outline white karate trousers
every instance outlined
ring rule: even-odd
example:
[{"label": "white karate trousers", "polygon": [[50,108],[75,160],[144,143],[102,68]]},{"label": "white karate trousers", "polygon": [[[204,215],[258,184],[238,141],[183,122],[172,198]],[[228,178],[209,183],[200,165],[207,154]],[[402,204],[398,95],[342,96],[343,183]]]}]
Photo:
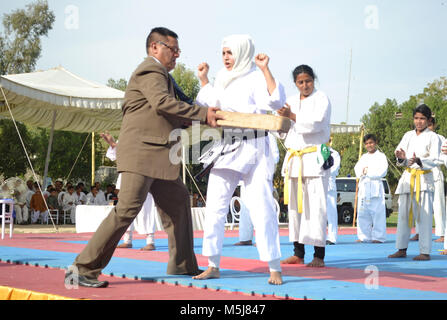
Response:
[{"label": "white karate trousers", "polygon": [[228,212],[231,199],[235,189],[241,179],[244,183],[245,188],[243,201],[247,208],[256,233],[256,238],[257,248],[261,261],[269,262],[269,266],[279,260],[281,256],[280,249],[278,219],[276,213],[273,195],[273,190],[272,181],[267,179],[265,174],[266,170],[263,165],[257,164],[251,171],[245,174],[233,170],[227,169],[213,168],[210,173],[207,192],[207,202],[204,227],[203,247],[202,254],[209,257],[210,266],[218,267],[219,260],[222,250],[226,217]]},{"label": "white karate trousers", "polygon": [[[427,191],[420,191],[420,206],[416,204],[415,195],[413,198],[413,218],[418,221],[419,242],[420,254],[430,254],[432,245],[432,234],[433,212],[432,208],[433,200],[433,192]],[[407,249],[411,233],[408,221],[409,217],[410,201],[410,194],[400,194],[398,201],[398,221],[396,239],[396,249]]]},{"label": "white karate trousers", "polygon": [[435,187],[433,207],[434,216],[435,224],[435,236],[444,236],[446,225],[446,205],[444,191],[444,179],[440,179],[440,180],[435,182]]},{"label": "white karate trousers", "polygon": [[[132,223],[126,231],[123,237],[124,243],[128,244],[132,243],[133,234],[132,234],[134,230],[141,234],[146,234],[146,244],[154,244],[155,222],[157,210],[152,194],[148,193],[147,197],[139,213]],[[118,177],[116,184],[116,188],[120,190],[121,180],[121,173]]]},{"label": "white karate trousers", "polygon": [[152,194],[148,193],[147,197],[139,213],[127,230],[124,235],[123,239],[124,243],[128,244],[132,242],[133,235],[132,234],[135,229],[139,234],[146,234],[146,244],[154,244],[155,222],[155,214],[157,214],[157,210]]},{"label": "white karate trousers", "polygon": [[358,239],[365,242],[375,241],[373,240],[384,242],[386,241],[386,216],[385,199],[377,197],[372,197],[369,202],[364,198],[358,200],[357,230]]},{"label": "white karate trousers", "polygon": [[337,239],[338,224],[337,199],[337,193],[334,189],[334,191],[329,191],[327,197],[327,213],[328,227],[327,240],[336,243]]},{"label": "white karate trousers", "polygon": [[325,247],[326,243],[327,213],[326,209],[327,205],[328,183],[329,174],[325,174],[320,177],[307,177],[303,178],[303,212],[298,214],[297,196],[298,182],[298,178],[290,178],[289,187],[290,194],[288,207],[289,225],[289,240],[292,242],[298,242],[303,244],[321,247]]},{"label": "white karate trousers", "polygon": [[248,210],[242,199],[241,199],[239,215],[239,241],[252,241],[253,239],[254,226],[250,218],[250,215]]}]

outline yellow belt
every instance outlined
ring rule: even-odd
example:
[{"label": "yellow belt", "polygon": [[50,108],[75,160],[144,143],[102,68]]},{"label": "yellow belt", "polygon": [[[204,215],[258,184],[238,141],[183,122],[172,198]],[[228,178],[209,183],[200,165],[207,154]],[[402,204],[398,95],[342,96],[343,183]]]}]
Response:
[{"label": "yellow belt", "polygon": [[416,202],[419,207],[420,195],[420,178],[422,174],[427,174],[431,172],[431,170],[424,170],[413,168],[414,169],[408,168],[405,170],[411,174],[410,181],[410,187],[411,191],[410,198],[411,205],[410,203],[409,218],[409,227],[412,228],[413,222],[413,205],[414,187],[415,181],[416,183]]},{"label": "yellow belt", "polygon": [[302,213],[303,194],[302,189],[302,156],[305,154],[315,152],[317,151],[317,146],[312,146],[301,150],[297,150],[289,149],[290,155],[287,161],[287,164],[285,172],[284,193],[284,203],[286,206],[289,202],[289,178],[288,169],[290,160],[294,157],[298,157],[300,162],[300,169],[298,175],[298,190],[297,194],[298,204],[298,213]]}]

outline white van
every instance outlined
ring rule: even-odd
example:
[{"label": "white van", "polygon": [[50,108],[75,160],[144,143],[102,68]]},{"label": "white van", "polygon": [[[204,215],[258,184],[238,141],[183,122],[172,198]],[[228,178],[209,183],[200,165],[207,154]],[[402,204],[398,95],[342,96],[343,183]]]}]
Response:
[{"label": "white van", "polygon": [[[337,209],[338,213],[339,223],[348,224],[352,224],[353,220],[354,206],[355,201],[356,181],[356,177],[340,177],[336,178],[337,194]],[[382,179],[384,187],[385,198],[386,212],[387,219],[392,212],[392,197],[388,183],[386,179]]]}]

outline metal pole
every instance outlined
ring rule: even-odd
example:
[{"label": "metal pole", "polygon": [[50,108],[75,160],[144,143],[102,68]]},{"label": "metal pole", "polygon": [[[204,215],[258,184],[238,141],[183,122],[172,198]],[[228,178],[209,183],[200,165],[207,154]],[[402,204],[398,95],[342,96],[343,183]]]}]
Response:
[{"label": "metal pole", "polygon": [[349,107],[350,89],[351,76],[352,58],[352,49],[351,47],[350,54],[350,62],[349,69],[348,86],[347,99],[346,116],[346,124],[348,124],[349,116]]},{"label": "metal pole", "polygon": [[186,149],[185,145],[182,144],[182,166],[183,178],[183,182],[185,185],[186,187],[186,169],[185,171],[186,163]]},{"label": "metal pole", "polygon": [[48,145],[46,158],[44,172],[44,177],[42,182],[43,184],[43,189],[45,190],[47,186],[46,185],[46,181],[48,174],[48,170],[50,158],[51,151],[52,147],[54,131],[57,112],[55,109],[53,112],[52,126],[51,127],[49,141]]},{"label": "metal pole", "polygon": [[95,134],[96,133],[92,132],[92,149],[91,147],[92,153],[92,174],[91,186],[93,186],[95,182]]},{"label": "metal pole", "polygon": [[[356,184],[355,201],[354,206],[353,223],[353,227],[355,227],[357,215],[357,208],[358,198],[359,178],[356,178]],[[362,123],[361,129],[359,145],[359,155],[358,160],[359,162],[362,155],[363,140],[364,130],[363,124]]]}]

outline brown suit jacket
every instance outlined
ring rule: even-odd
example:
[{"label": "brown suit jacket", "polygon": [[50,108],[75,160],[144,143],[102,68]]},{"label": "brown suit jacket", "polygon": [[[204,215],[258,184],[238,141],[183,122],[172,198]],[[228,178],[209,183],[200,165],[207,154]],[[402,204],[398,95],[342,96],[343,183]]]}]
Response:
[{"label": "brown suit jacket", "polygon": [[166,68],[151,57],[147,57],[137,68],[132,75],[129,81],[125,95],[125,100],[123,106],[123,121],[119,137],[119,142],[117,146],[117,166],[118,172],[132,172],[156,179],[171,180],[177,179],[179,175],[180,164],[173,164],[169,159],[170,148],[178,142],[169,142],[169,135],[173,129],[181,128],[185,121],[195,121],[206,122],[207,108],[192,105],[176,100],[173,83],[169,76]]}]

